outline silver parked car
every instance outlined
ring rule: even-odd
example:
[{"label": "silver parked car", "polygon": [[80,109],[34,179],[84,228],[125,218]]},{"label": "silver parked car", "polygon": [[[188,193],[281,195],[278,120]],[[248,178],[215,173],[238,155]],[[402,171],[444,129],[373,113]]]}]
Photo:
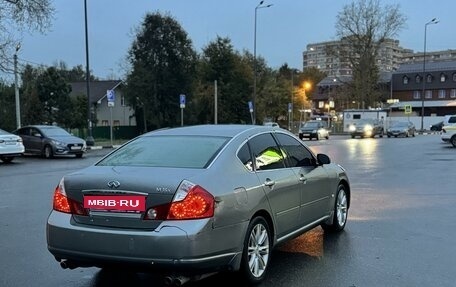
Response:
[{"label": "silver parked car", "polygon": [[24,146],[22,142],[22,139],[18,136],[10,133],[1,129],[0,130],[0,160],[6,163],[12,162],[11,161],[15,158],[13,157],[21,156],[24,152]]},{"label": "silver parked car", "polygon": [[224,270],[239,271],[250,284],[260,283],[266,276],[274,246],[320,225],[327,231],[341,231],[345,228],[350,202],[350,185],[346,172],[340,165],[332,163],[327,155],[321,154],[316,155],[300,140],[290,132],[272,127],[248,125],[204,125],[160,130],[142,135],[118,148],[91,166],[63,177],[53,193],[53,209],[47,221],[47,239],[48,249],[63,268],[94,266],[104,268],[119,266],[151,271],[160,270],[169,284],[179,285],[189,280],[196,280],[207,274]]}]

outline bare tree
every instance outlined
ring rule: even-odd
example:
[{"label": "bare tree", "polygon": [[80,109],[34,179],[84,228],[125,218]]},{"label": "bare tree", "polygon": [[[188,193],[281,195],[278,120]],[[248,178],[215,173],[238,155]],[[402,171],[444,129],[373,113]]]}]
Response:
[{"label": "bare tree", "polygon": [[336,28],[337,34],[343,44],[346,48],[343,52],[351,64],[353,72],[352,91],[352,99],[360,102],[363,108],[367,105],[374,105],[379,100],[380,92],[378,91],[379,71],[377,64],[377,60],[379,49],[386,39],[392,39],[405,26],[406,18],[400,11],[399,5],[386,5],[382,7],[379,0],[357,0],[343,7],[342,11],[337,16]]},{"label": "bare tree", "polygon": [[32,31],[44,32],[50,27],[52,17],[54,13],[54,9],[51,5],[51,0],[0,0],[0,71],[11,71],[12,65],[12,56],[17,48],[20,41],[21,34],[25,31],[34,32]]}]

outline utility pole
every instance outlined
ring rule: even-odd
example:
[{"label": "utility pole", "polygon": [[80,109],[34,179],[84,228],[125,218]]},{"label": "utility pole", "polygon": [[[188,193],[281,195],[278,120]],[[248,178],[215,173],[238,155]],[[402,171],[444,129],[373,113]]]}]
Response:
[{"label": "utility pole", "polygon": [[20,128],[21,126],[21,122],[20,105],[19,90],[18,81],[17,58],[17,54],[21,46],[19,43],[16,47],[15,53],[14,56],[14,65],[15,85],[15,95],[16,115],[16,120],[17,128]]}]

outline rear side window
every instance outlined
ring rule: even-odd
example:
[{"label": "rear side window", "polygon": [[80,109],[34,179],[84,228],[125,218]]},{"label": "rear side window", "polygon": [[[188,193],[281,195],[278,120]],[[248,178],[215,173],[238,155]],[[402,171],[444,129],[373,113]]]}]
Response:
[{"label": "rear side window", "polygon": [[255,161],[256,169],[259,170],[264,170],[284,168],[285,166],[284,157],[282,153],[274,139],[270,133],[262,134],[255,137],[250,140],[249,141]]},{"label": "rear side window", "polygon": [[302,145],[299,141],[288,135],[278,133],[278,134],[274,135],[277,137],[279,143],[286,154],[286,161],[290,167],[313,166],[315,166],[316,161],[310,151]]},{"label": "rear side window", "polygon": [[228,141],[228,137],[200,136],[149,136],[145,137],[141,137],[129,143],[101,160],[97,165],[102,166],[137,166],[160,167],[185,168],[206,168],[212,161]]},{"label": "rear side window", "polygon": [[448,122],[449,124],[453,124],[456,123],[456,116],[451,116],[450,118],[449,116]]}]

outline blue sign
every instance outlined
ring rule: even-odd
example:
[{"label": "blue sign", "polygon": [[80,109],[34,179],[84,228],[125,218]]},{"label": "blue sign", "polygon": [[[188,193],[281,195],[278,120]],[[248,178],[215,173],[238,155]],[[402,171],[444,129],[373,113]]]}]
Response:
[{"label": "blue sign", "polygon": [[185,101],[185,96],[184,94],[180,94],[180,108],[185,108],[186,100]]},{"label": "blue sign", "polygon": [[107,95],[106,93],[107,97],[108,107],[114,107],[115,99],[115,94],[114,90],[107,90]]},{"label": "blue sign", "polygon": [[248,104],[249,109],[250,113],[253,113],[253,105],[252,101],[249,101]]}]

